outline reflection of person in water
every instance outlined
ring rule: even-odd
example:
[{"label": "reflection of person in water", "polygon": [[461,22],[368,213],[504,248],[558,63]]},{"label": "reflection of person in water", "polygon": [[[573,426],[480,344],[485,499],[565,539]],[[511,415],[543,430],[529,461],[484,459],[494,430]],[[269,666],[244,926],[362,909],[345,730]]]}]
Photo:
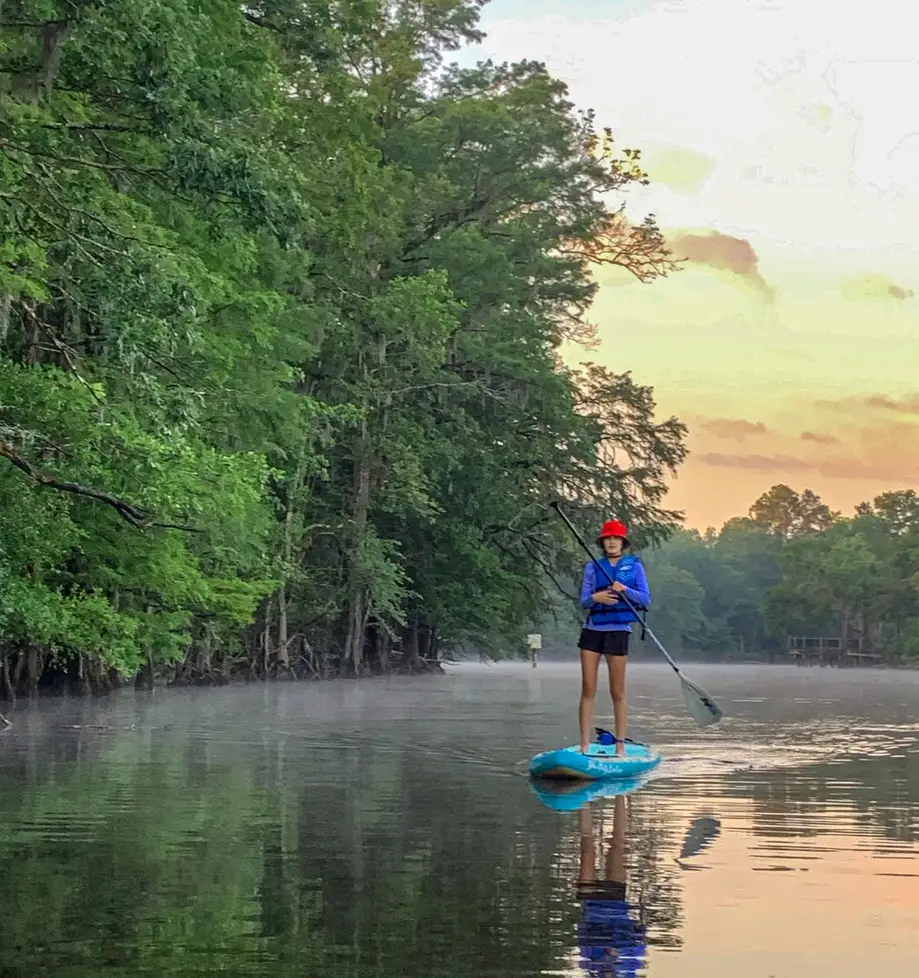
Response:
[{"label": "reflection of person in water", "polygon": [[598,978],[629,978],[636,975],[643,965],[646,946],[644,927],[632,917],[626,898],[625,842],[627,813],[625,796],[615,797],[612,835],[604,864],[604,879],[597,879],[597,849],[591,807],[587,804],[580,812],[581,825],[580,870],[577,892],[582,906],[582,919],[578,929],[582,965],[587,973]]}]

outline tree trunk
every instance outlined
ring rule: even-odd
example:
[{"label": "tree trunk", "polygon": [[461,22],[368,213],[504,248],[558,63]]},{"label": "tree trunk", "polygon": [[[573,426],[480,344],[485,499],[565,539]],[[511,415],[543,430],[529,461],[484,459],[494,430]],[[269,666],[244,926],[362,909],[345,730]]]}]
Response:
[{"label": "tree trunk", "polygon": [[286,582],[281,585],[278,594],[279,618],[279,628],[277,658],[279,665],[286,670],[290,670],[288,627],[288,611],[286,587]]},{"label": "tree trunk", "polygon": [[0,348],[6,344],[9,328],[9,324],[12,304],[12,296],[9,294],[0,295]]},{"label": "tree trunk", "polygon": [[402,668],[407,672],[414,672],[419,654],[419,645],[420,641],[419,628],[419,623],[417,618],[413,618],[410,625],[408,633],[403,644]]},{"label": "tree trunk", "polygon": [[285,569],[285,575],[278,592],[279,626],[277,661],[284,670],[290,672],[288,613],[287,575],[291,565],[293,550],[293,519],[298,495],[303,476],[303,462],[302,455],[288,493],[284,523],[283,554]]},{"label": "tree trunk", "polygon": [[[154,688],[155,673],[154,668],[153,649],[152,644],[147,644],[147,660],[145,665],[138,674],[135,680],[135,688],[140,689],[144,688],[152,692]],[[116,590],[113,596],[113,606],[117,610],[119,606],[119,592]],[[146,608],[146,614],[149,616],[152,612],[152,607],[148,604]]]},{"label": "tree trunk", "polygon": [[371,473],[370,468],[370,450],[366,418],[362,422],[360,437],[355,455],[354,490],[352,513],[351,551],[349,555],[350,571],[350,588],[347,618],[347,634],[345,646],[345,655],[354,676],[362,674],[364,635],[368,613],[360,550],[367,530],[370,502]]},{"label": "tree trunk", "polygon": [[378,661],[378,668],[380,673],[384,674],[390,671],[390,665],[391,659],[390,655],[392,644],[392,640],[388,632],[380,632],[377,639]]},{"label": "tree trunk", "polygon": [[15,702],[15,691],[9,673],[9,657],[7,648],[4,646],[0,651],[0,701],[7,700],[11,702]]},{"label": "tree trunk", "polygon": [[[267,677],[271,651],[271,618],[274,601],[273,597],[270,597],[265,608],[265,617],[263,635],[263,650],[264,676]],[[253,669],[257,669],[257,660],[253,664]]]},{"label": "tree trunk", "polygon": [[353,675],[357,676],[361,675],[363,664],[364,632],[364,624],[366,620],[366,601],[363,589],[358,583],[352,587],[348,613],[348,631],[346,641],[346,661],[350,664],[350,668]]},{"label": "tree trunk", "polygon": [[34,643],[30,643],[28,647],[27,660],[27,684],[28,682],[27,691],[29,696],[34,696],[37,694],[42,668],[41,658],[38,647]]}]

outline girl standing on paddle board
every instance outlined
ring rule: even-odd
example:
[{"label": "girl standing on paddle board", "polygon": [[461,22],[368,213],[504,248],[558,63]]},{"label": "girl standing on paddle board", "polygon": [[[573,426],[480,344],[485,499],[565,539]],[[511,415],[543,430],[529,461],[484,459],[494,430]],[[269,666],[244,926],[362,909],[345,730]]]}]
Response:
[{"label": "girl standing on paddle board", "polygon": [[639,610],[650,607],[651,597],[643,567],[639,558],[625,553],[630,547],[626,525],[616,519],[604,523],[597,542],[605,554],[598,562],[605,572],[601,573],[592,561],[586,565],[581,588],[581,605],[589,611],[579,642],[582,677],[582,689],[579,707],[580,741],[582,753],[587,753],[590,744],[600,659],[606,658],[610,681],[617,754],[623,754],[628,719],[625,689],[626,666],[631,625],[638,618],[619,597],[623,595]]}]

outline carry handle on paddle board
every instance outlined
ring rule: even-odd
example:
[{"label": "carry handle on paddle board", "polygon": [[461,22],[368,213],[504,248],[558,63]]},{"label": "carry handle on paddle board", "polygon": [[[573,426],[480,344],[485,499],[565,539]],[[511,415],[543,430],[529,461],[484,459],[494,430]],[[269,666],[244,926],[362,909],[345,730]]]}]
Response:
[{"label": "carry handle on paddle board", "polygon": [[[599,743],[604,746],[614,745],[618,741],[614,734],[602,728],[595,727],[595,731]],[[626,744],[631,744],[637,746],[648,746],[625,737],[622,742]],[[604,736],[611,738],[607,743],[603,739]]]}]

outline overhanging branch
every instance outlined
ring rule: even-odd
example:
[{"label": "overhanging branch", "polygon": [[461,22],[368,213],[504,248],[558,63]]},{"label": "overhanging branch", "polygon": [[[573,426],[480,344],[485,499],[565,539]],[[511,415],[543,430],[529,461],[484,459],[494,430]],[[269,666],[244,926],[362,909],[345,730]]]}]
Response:
[{"label": "overhanging branch", "polygon": [[99,501],[113,508],[125,521],[138,528],[156,527],[181,530],[187,532],[202,532],[195,528],[183,525],[159,522],[151,519],[151,513],[113,495],[72,482],[62,480],[41,471],[30,461],[22,456],[10,442],[0,441],[0,455],[38,484],[58,491],[70,493]]}]

